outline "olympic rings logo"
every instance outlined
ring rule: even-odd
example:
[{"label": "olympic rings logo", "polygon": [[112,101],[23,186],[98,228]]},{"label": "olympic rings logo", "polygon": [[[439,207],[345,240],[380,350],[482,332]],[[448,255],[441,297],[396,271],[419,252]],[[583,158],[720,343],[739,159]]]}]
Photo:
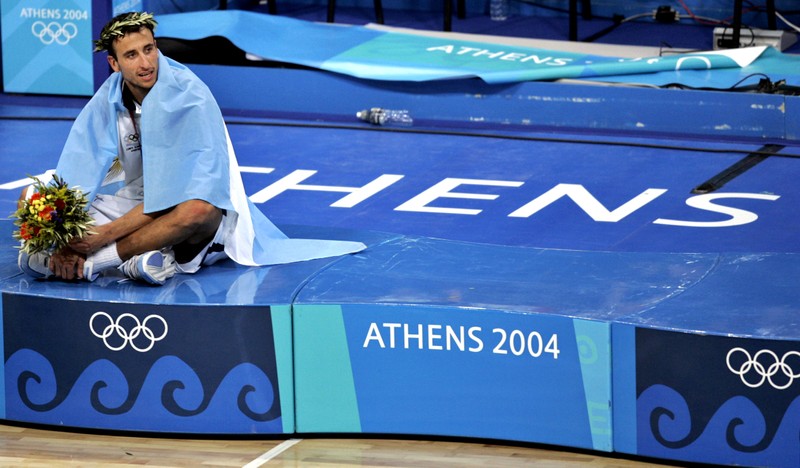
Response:
[{"label": "olympic rings logo", "polygon": [[53,21],[46,24],[42,21],[35,21],[31,27],[32,34],[40,40],[43,44],[48,45],[54,43],[65,45],[78,34],[78,28],[74,23],[68,22],[63,24]]},{"label": "olympic rings logo", "polygon": [[[101,339],[109,350],[117,351],[124,349],[127,345],[139,352],[146,352],[152,349],[155,343],[165,338],[168,332],[167,320],[153,313],[140,322],[137,317],[129,313],[123,313],[114,320],[107,312],[99,311],[93,314],[89,321],[89,327],[93,335]],[[147,324],[152,321],[161,323],[163,330],[159,335]],[[116,341],[122,341],[118,345]],[[126,324],[131,328],[126,328]]]},{"label": "olympic rings logo", "polygon": [[[767,382],[774,388],[778,390],[783,390],[791,386],[795,379],[800,378],[800,372],[796,373],[791,365],[786,361],[793,356],[800,358],[800,351],[788,351],[779,359],[777,354],[770,350],[760,350],[751,357],[750,353],[742,348],[738,347],[730,350],[727,355],[726,362],[729,370],[740,377],[743,383],[751,388],[757,388]],[[743,355],[744,359],[738,366],[732,364],[731,357],[739,354]],[[784,376],[776,383],[773,379],[779,372]],[[785,383],[780,382],[786,379]]]}]

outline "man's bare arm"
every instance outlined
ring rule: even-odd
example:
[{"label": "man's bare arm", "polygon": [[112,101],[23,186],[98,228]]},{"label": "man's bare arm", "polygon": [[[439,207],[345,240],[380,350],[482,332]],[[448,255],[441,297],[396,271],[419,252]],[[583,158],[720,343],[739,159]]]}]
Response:
[{"label": "man's bare arm", "polygon": [[90,255],[105,246],[118,241],[142,228],[160,216],[163,213],[147,214],[143,213],[143,204],[139,204],[127,213],[115,220],[103,225],[93,227],[90,234],[80,239],[73,240],[69,246],[76,251],[85,255]]}]

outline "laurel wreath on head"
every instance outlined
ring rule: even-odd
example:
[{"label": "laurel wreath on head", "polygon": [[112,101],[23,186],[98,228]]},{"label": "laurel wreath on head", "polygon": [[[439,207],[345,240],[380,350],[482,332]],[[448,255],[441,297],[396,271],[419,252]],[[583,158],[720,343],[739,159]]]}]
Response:
[{"label": "laurel wreath on head", "polygon": [[157,24],[153,14],[145,12],[131,12],[120,17],[105,26],[101,32],[99,40],[94,41],[94,52],[109,50],[114,40],[119,38],[132,31],[136,31],[142,27],[147,27],[153,31]]}]

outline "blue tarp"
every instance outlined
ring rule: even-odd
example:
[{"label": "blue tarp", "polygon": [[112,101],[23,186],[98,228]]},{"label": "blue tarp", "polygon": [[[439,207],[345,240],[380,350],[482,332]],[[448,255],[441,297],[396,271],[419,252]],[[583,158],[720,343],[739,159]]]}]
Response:
[{"label": "blue tarp", "polygon": [[800,84],[800,57],[783,54],[771,48],[759,47],[631,59],[526,47],[493,44],[370,29],[365,27],[315,23],[239,10],[182,13],[158,17],[157,37],[194,40],[217,36],[225,37],[248,54],[268,60],[306,66],[367,79],[399,81],[422,81],[478,77],[489,83],[509,83],[525,81],[571,78],[655,84],[681,84],[694,87],[729,88],[751,74],[760,73],[774,76],[773,80],[786,79],[788,84]]}]

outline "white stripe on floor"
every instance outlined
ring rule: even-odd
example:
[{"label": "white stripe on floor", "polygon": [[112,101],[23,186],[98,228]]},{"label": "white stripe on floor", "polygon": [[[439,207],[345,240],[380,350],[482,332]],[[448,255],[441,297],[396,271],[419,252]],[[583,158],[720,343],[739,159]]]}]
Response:
[{"label": "white stripe on floor", "polygon": [[254,468],[259,467],[268,462],[302,440],[303,439],[288,439],[247,464],[242,468]]}]

